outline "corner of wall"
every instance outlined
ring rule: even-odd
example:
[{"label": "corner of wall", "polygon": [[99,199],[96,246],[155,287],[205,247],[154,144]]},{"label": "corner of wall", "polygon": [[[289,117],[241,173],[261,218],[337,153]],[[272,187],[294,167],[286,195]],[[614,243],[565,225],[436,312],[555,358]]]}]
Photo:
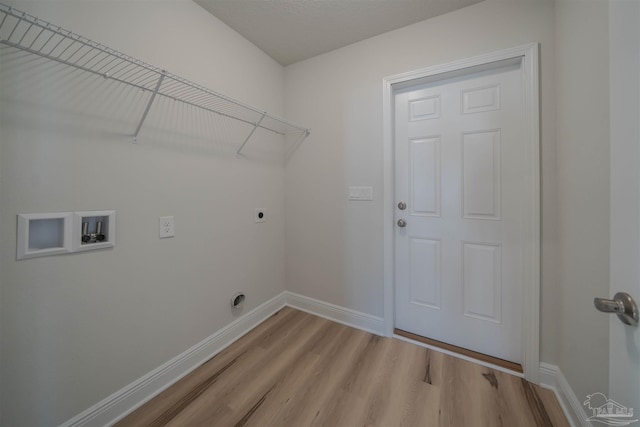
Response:
[{"label": "corner of wall", "polygon": [[[557,118],[556,122],[558,217],[558,283],[561,344],[558,366],[562,371],[564,379],[580,397],[596,391],[607,393],[609,357],[608,352],[609,323],[607,316],[602,316],[593,308],[592,299],[596,296],[609,293],[610,187],[609,154],[609,91],[608,2],[584,2],[568,0],[557,0],[555,4],[556,88]],[[585,120],[585,105],[589,105],[589,120]]]},{"label": "corner of wall", "polygon": [[286,297],[284,293],[280,294],[262,304],[250,312],[237,319],[187,350],[131,383],[62,424],[60,427],[80,427],[112,425],[120,420],[166,389],[224,349],[232,344],[286,305]]}]

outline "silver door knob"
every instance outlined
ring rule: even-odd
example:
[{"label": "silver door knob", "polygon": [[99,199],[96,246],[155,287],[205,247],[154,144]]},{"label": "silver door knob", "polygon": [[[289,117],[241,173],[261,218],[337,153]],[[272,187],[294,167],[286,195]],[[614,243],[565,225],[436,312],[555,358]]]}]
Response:
[{"label": "silver door knob", "polygon": [[405,202],[399,202],[398,205],[398,209],[400,210],[404,210],[408,207],[407,206]]},{"label": "silver door knob", "polygon": [[622,292],[615,293],[614,299],[594,298],[594,306],[600,311],[607,313],[615,313],[624,324],[634,326],[638,326],[639,318],[640,317],[637,305],[633,299],[629,294]]},{"label": "silver door knob", "polygon": [[405,220],[404,219],[400,219],[397,221],[397,225],[400,227],[406,227],[407,224]]}]

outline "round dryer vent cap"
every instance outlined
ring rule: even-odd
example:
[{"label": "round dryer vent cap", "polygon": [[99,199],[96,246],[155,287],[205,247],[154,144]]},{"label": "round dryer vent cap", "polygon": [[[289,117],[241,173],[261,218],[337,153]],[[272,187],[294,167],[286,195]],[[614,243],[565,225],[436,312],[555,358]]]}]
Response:
[{"label": "round dryer vent cap", "polygon": [[246,298],[245,294],[243,293],[236,293],[231,299],[231,306],[234,308],[240,308],[243,304]]}]

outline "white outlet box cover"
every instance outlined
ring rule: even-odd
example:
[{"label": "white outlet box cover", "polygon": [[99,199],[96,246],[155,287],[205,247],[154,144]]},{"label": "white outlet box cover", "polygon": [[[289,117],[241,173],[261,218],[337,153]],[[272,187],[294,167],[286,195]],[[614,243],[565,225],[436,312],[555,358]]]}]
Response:
[{"label": "white outlet box cover", "polygon": [[165,217],[160,217],[159,222],[159,236],[161,239],[164,238],[175,237],[175,231],[174,216],[163,216]]},{"label": "white outlet box cover", "polygon": [[[116,210],[106,210],[104,211],[85,211],[29,214],[18,214],[17,247],[17,260],[46,256],[80,252],[114,247],[116,230],[115,218]],[[82,244],[82,225],[83,219],[88,217],[100,217],[102,221],[106,221],[104,226],[106,240],[89,244]]]},{"label": "white outlet box cover", "polygon": [[349,201],[373,201],[373,188],[370,186],[361,186],[357,187],[353,186],[348,188],[349,191],[348,196]]},{"label": "white outlet box cover", "polygon": [[73,214],[69,212],[53,213],[18,214],[17,247],[17,260],[37,257],[67,253],[72,252],[72,220]]}]

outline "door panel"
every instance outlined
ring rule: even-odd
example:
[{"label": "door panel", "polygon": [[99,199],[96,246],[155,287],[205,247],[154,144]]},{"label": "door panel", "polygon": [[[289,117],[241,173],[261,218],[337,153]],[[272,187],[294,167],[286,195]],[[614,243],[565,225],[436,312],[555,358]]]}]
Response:
[{"label": "door panel", "polygon": [[501,173],[501,164],[500,130],[465,133],[462,138],[462,171],[463,177],[462,188],[462,207],[463,217],[467,219],[500,219]]},{"label": "door panel", "polygon": [[522,237],[525,233],[522,227],[522,187],[526,181],[522,178],[527,146],[521,137],[523,118],[522,74],[520,65],[512,65],[403,89],[395,93],[396,202],[407,202],[407,210],[396,209],[396,219],[406,219],[407,227],[397,227],[395,233],[395,326],[400,329],[515,362],[521,362],[521,323],[520,314],[523,272]]},{"label": "door panel", "polygon": [[462,283],[464,303],[464,315],[478,319],[501,324],[501,245],[492,245],[463,242],[463,274]]},{"label": "door panel", "polygon": [[441,242],[437,240],[424,239],[418,238],[411,238],[410,261],[410,303],[421,305],[435,309],[441,309],[441,274],[440,270],[441,262]]},{"label": "door panel", "polygon": [[432,137],[430,138],[415,139],[410,141],[410,198],[411,214],[436,217],[440,216],[440,137]]}]

